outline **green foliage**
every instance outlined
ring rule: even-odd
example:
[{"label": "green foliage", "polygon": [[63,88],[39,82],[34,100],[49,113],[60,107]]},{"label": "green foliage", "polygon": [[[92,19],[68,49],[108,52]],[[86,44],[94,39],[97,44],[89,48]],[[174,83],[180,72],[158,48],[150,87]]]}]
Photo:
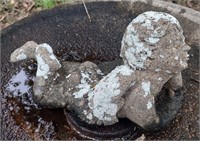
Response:
[{"label": "green foliage", "polygon": [[52,8],[57,5],[60,4],[64,4],[72,2],[74,0],[35,0],[35,3],[36,7],[41,7],[43,9],[48,9]]},{"label": "green foliage", "polygon": [[55,0],[35,0],[36,7],[39,7],[47,9],[53,8],[56,4]]},{"label": "green foliage", "polygon": [[43,0],[44,8],[49,9],[49,8],[53,8],[55,5],[56,4],[54,0]]}]

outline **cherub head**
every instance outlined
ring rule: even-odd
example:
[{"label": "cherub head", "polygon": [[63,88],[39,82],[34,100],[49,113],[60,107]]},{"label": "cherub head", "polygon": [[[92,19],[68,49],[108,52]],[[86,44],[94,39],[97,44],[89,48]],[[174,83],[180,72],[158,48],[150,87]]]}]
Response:
[{"label": "cherub head", "polygon": [[125,64],[129,65],[131,67],[136,70],[139,69],[143,69],[153,71],[166,71],[169,73],[175,73],[179,72],[187,67],[188,54],[187,51],[191,48],[185,43],[185,39],[183,35],[183,31],[177,19],[167,13],[159,12],[148,11],[140,15],[133,20],[128,26],[123,37],[121,51],[120,55],[123,59]]}]

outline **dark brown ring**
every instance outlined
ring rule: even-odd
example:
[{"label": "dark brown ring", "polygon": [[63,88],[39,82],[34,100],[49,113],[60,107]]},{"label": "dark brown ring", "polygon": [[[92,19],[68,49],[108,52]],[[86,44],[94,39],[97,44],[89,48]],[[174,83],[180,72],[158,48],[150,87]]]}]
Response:
[{"label": "dark brown ring", "polygon": [[114,124],[114,125],[105,126],[91,125],[83,121],[79,118],[73,112],[66,110],[64,110],[65,115],[68,123],[71,128],[82,137],[88,139],[98,139],[102,140],[107,139],[115,139],[119,138],[127,140],[128,139],[136,139],[143,134],[143,129],[129,120],[125,118],[123,119],[119,119],[119,122]]}]

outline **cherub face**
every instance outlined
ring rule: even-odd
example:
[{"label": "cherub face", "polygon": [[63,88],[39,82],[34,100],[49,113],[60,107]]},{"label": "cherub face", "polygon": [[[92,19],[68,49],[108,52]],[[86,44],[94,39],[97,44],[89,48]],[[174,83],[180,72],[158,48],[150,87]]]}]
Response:
[{"label": "cherub face", "polygon": [[181,26],[180,28],[176,26],[172,25],[171,24],[165,32],[167,32],[166,33],[154,47],[150,47],[152,51],[152,54],[145,63],[146,68],[153,71],[153,70],[158,71],[164,71],[167,73],[177,73],[188,67],[187,61],[189,60],[188,56],[189,58],[188,52],[190,49],[190,48],[185,42],[185,37],[183,36],[183,32]]},{"label": "cherub face", "polygon": [[183,69],[187,68],[188,66],[187,61],[189,60],[189,56],[188,51],[190,50],[190,46],[188,46],[185,42],[185,37],[182,35],[181,35],[177,37],[177,41],[173,44],[172,50],[173,49],[175,53],[171,55],[173,56],[175,61],[177,62],[177,66],[178,66]]}]

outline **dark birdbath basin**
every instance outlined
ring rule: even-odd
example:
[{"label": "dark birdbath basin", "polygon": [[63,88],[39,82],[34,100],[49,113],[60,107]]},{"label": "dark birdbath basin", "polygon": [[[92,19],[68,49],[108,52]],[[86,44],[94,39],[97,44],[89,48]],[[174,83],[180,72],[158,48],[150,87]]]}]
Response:
[{"label": "dark birdbath basin", "polygon": [[[134,139],[141,135],[144,131],[138,126],[125,119],[121,119],[119,123],[110,127],[90,126],[80,121],[74,114],[62,109],[44,109],[35,104],[31,95],[33,82],[36,71],[36,61],[30,60],[17,63],[9,63],[10,54],[17,48],[21,46],[28,41],[32,40],[38,43],[47,43],[51,45],[59,59],[63,61],[75,61],[82,62],[88,60],[96,63],[100,66],[105,65],[110,62],[115,61],[112,67],[104,69],[112,69],[120,62],[119,55],[122,37],[127,25],[139,14],[149,10],[166,12],[175,16],[180,22],[183,28],[186,41],[192,48],[190,52],[189,68],[183,72],[184,86],[184,90],[176,91],[177,95],[172,99],[167,99],[164,97],[158,97],[157,108],[159,116],[162,117],[161,127],[166,123],[170,122],[175,116],[177,112],[181,107],[184,95],[188,98],[187,94],[194,94],[198,89],[198,83],[194,83],[190,78],[191,75],[193,78],[193,70],[198,72],[199,60],[200,13],[187,8],[164,2],[153,0],[148,3],[144,0],[139,1],[135,0],[130,1],[122,0],[92,2],[96,0],[88,0],[86,4],[91,17],[91,23],[86,14],[85,10],[81,2],[71,4],[54,8],[50,10],[45,10],[24,19],[15,23],[2,31],[1,46],[1,97],[2,113],[1,122],[2,140],[49,139],[63,140],[70,139],[113,139],[117,138],[130,139]],[[153,134],[146,133],[150,139],[156,139]],[[181,137],[178,139],[189,139],[186,137]],[[164,107],[161,101],[166,102]],[[163,89],[163,93],[168,92]],[[174,138],[171,133],[170,137]],[[168,128],[164,130],[170,130]],[[173,128],[171,132],[173,133]]]}]

